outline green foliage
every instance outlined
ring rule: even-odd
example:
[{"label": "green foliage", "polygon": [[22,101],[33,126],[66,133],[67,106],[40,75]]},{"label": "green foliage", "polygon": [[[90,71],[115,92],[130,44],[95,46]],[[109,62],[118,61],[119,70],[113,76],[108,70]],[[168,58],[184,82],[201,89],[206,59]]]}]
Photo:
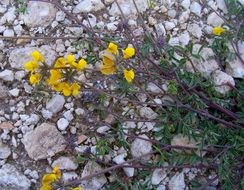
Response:
[{"label": "green foliage", "polygon": [[27,6],[26,0],[17,0],[18,6],[18,12],[21,13],[25,13],[27,8],[26,6]]}]

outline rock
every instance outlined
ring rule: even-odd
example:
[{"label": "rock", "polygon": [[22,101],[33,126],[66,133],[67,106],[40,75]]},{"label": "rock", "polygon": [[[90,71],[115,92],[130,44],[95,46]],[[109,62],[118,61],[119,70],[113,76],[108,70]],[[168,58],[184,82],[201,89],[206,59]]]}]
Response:
[{"label": "rock", "polygon": [[[121,154],[113,158],[113,160],[116,164],[120,164],[126,161],[124,160],[125,154]],[[128,167],[124,168],[123,169],[125,173],[128,177],[133,177],[134,175],[134,173],[135,169],[133,168],[126,168]]]},{"label": "rock", "polygon": [[3,99],[7,97],[8,95],[8,91],[7,87],[0,82],[0,99]]},{"label": "rock", "polygon": [[71,181],[73,179],[79,178],[78,177],[78,175],[74,172],[64,172],[62,175],[62,179],[65,183]]},{"label": "rock", "polygon": [[2,129],[5,130],[3,129],[11,130],[15,127],[11,124],[13,123],[7,122],[3,122],[1,123],[0,124],[0,129]]},{"label": "rock", "polygon": [[49,25],[55,19],[57,10],[53,4],[44,2],[32,2],[32,1],[27,4],[27,9],[25,14],[21,16],[21,18],[27,26],[31,28],[36,27],[45,27]]},{"label": "rock", "polygon": [[110,131],[110,127],[106,126],[101,126],[103,127],[99,127],[97,130],[97,132],[101,134],[105,134],[109,129]]},{"label": "rock", "polygon": [[52,97],[52,99],[48,101],[46,105],[46,109],[53,113],[53,114],[57,113],[62,110],[63,106],[64,106],[65,100],[63,96],[61,95],[54,95],[56,96]]},{"label": "rock", "polygon": [[11,29],[7,29],[3,32],[3,36],[6,37],[14,37],[14,31]]},{"label": "rock", "polygon": [[[119,0],[117,1],[121,8],[123,13],[126,17],[135,17],[137,15],[137,11],[133,3],[133,0]],[[147,0],[135,0],[135,2],[137,6],[140,13],[144,12],[148,7],[148,3]],[[121,14],[121,13],[116,3],[114,2],[111,7],[109,11],[109,15],[110,14],[113,16],[120,16]]]},{"label": "rock", "polygon": [[176,27],[175,23],[174,22],[166,21],[165,21],[164,25],[165,23],[165,29],[167,30],[171,30]]},{"label": "rock", "polygon": [[188,44],[190,40],[190,36],[188,32],[182,32],[184,33],[180,34],[179,39],[180,43],[184,46],[188,45]]},{"label": "rock", "polygon": [[69,120],[67,121],[71,121],[75,118],[74,117],[71,110],[67,110],[69,111],[64,112],[63,117],[64,115],[65,119]]},{"label": "rock", "polygon": [[3,144],[1,140],[0,141],[0,159],[6,159],[11,155],[11,151],[8,145]]},{"label": "rock", "polygon": [[156,190],[166,190],[166,189],[165,185],[159,185]]},{"label": "rock", "polygon": [[225,13],[229,12],[228,11],[225,3],[225,0],[216,0],[217,5],[219,9],[223,11]]},{"label": "rock", "polygon": [[81,108],[77,108],[75,111],[76,115],[81,116],[79,115],[84,115],[85,114],[85,110]]},{"label": "rock", "polygon": [[0,189],[3,190],[24,190],[29,190],[31,185],[31,183],[29,179],[27,178],[15,168],[15,166],[9,164],[5,164],[0,170]]},{"label": "rock", "polygon": [[[199,72],[206,78],[210,77],[211,73],[219,69],[219,66],[216,60],[212,58],[214,57],[214,52],[209,48],[203,48],[200,53],[201,58],[200,59],[192,58],[193,65],[197,72]],[[191,63],[189,62],[187,62],[185,66],[187,71],[194,72],[195,72]],[[193,47],[194,54],[195,53],[197,53],[201,46],[202,45],[196,44]]]},{"label": "rock", "polygon": [[88,137],[84,135],[79,135],[77,140],[77,144],[81,144],[82,143],[88,139]]},{"label": "rock", "polygon": [[74,162],[74,158],[62,156],[60,157],[52,163],[52,164],[53,169],[56,165],[59,169],[64,170],[76,170],[78,168],[78,164]]},{"label": "rock", "polygon": [[[213,81],[215,86],[216,87],[214,87],[216,91],[222,94],[226,94],[228,92],[233,88],[230,87],[233,86],[235,86],[235,82],[232,76],[229,75],[219,70],[215,71],[212,75]],[[232,85],[230,86],[228,84]]]},{"label": "rock", "polygon": [[188,31],[195,37],[199,39],[201,38],[202,34],[202,29],[198,24],[192,23],[194,24],[189,24],[187,28]]},{"label": "rock", "polygon": [[100,10],[104,8],[105,7],[101,0],[84,0],[82,1],[74,7],[73,13],[84,13],[95,12]]},{"label": "rock", "polygon": [[218,16],[215,12],[214,12],[210,14],[207,19],[207,24],[212,26],[215,27],[220,27],[224,22],[224,20]]},{"label": "rock", "polygon": [[0,72],[0,79],[4,80],[5,81],[10,81],[10,82],[14,80],[14,75],[13,71],[6,69],[4,71]]},{"label": "rock", "polygon": [[69,125],[69,121],[68,120],[64,118],[60,118],[57,123],[58,129],[62,131],[66,130],[66,129]]},{"label": "rock", "polygon": [[9,92],[12,96],[16,97],[20,96],[19,95],[20,90],[17,88],[15,88],[9,91]]},{"label": "rock", "polygon": [[154,26],[159,37],[160,36],[165,36],[166,35],[166,31],[164,25],[161,23],[159,23]]},{"label": "rock", "polygon": [[[192,138],[190,139],[186,136],[185,136],[182,134],[178,134],[176,135],[175,135],[171,141],[171,145],[174,146],[174,145],[179,146],[194,147],[198,147],[197,145],[198,143],[193,139]],[[195,150],[195,153],[199,156],[204,155],[207,153],[205,152],[200,152],[200,150]],[[174,151],[178,152],[182,152],[183,150],[178,149],[174,149]],[[184,151],[190,154],[192,150],[186,150]]]},{"label": "rock", "polygon": [[185,186],[186,186],[185,183],[184,178],[184,174],[182,173],[178,173],[176,174],[170,179],[169,184],[169,190],[184,190]]},{"label": "rock", "polygon": [[25,124],[28,125],[35,125],[39,122],[40,118],[39,115],[35,114],[31,114],[30,117],[25,120]]},{"label": "rock", "polygon": [[154,185],[158,185],[165,177],[166,179],[167,173],[165,169],[164,169],[155,169],[153,172],[151,180],[153,186]]},{"label": "rock", "polygon": [[238,0],[243,6],[244,6],[244,0]]},{"label": "rock", "polygon": [[16,48],[10,52],[9,58],[9,62],[12,68],[19,69],[24,69],[24,64],[29,61],[32,60],[31,53],[36,50],[41,52],[44,57],[45,61],[49,66],[52,65],[56,58],[56,54],[54,50],[49,46],[48,45],[44,45],[39,48],[35,47]]},{"label": "rock", "polygon": [[[106,184],[107,180],[104,174],[101,174],[101,175],[93,177],[92,179],[88,180],[86,180],[82,181],[82,185],[84,189],[100,190]],[[98,163],[92,161],[88,161],[88,163],[86,164],[82,173],[82,178],[89,175],[96,173],[102,170],[101,166],[97,164]]]},{"label": "rock", "polygon": [[192,12],[196,15],[200,17],[201,17],[201,9],[202,9],[201,5],[197,2],[193,2],[190,6],[190,8],[191,12]]},{"label": "rock", "polygon": [[60,22],[63,21],[64,21],[66,15],[65,14],[63,11],[58,11],[56,14],[56,21]]},{"label": "rock", "polygon": [[[136,138],[132,143],[131,146],[131,153],[134,159],[135,158],[141,157],[141,158],[140,159],[140,160],[144,160],[145,161],[149,160],[151,156],[150,155],[144,156],[142,155],[144,155],[150,153],[152,150],[152,143],[148,141]],[[145,135],[140,135],[141,136],[138,136],[146,139],[150,139]],[[142,158],[141,156],[142,156],[143,156]]]},{"label": "rock", "polygon": [[188,10],[191,4],[191,1],[189,0],[184,0],[181,2],[181,6],[185,8],[187,10]]},{"label": "rock", "polygon": [[64,138],[56,128],[55,126],[47,123],[43,123],[32,131],[24,135],[22,142],[23,143],[28,154],[31,159],[38,160],[45,159],[49,157],[54,156],[55,154],[64,150],[66,146],[65,144],[65,140]]},{"label": "rock", "polygon": [[157,119],[155,118],[159,115],[157,113],[153,111],[150,107],[142,107],[139,111],[141,117],[149,119]]},{"label": "rock", "polygon": [[[226,66],[226,73],[230,75],[235,78],[244,78],[244,65],[239,58],[240,57],[236,57],[236,59],[232,61],[229,61]],[[238,46],[241,58],[242,58],[243,61],[244,59],[244,43],[238,43]],[[233,52],[233,48],[229,45],[230,50]]]}]

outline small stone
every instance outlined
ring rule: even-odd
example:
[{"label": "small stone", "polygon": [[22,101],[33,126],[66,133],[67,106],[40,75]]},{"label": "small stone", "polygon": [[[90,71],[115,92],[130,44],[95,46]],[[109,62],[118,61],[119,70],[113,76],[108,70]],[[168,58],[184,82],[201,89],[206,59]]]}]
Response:
[{"label": "small stone", "polygon": [[73,13],[84,13],[95,12],[100,10],[104,8],[105,7],[101,0],[85,0],[81,1],[78,5],[76,5],[73,11]]},{"label": "small stone", "polygon": [[187,28],[188,31],[195,37],[199,39],[201,38],[202,34],[202,29],[198,24],[192,23],[194,24],[189,24]]},{"label": "small stone", "polygon": [[9,164],[5,164],[0,170],[0,184],[1,190],[29,190],[31,185],[31,183],[29,179],[27,178],[15,168],[15,166]]},{"label": "small stone", "polygon": [[84,115],[85,114],[85,110],[81,108],[79,108],[75,109],[75,111],[76,115],[81,116],[79,115]]},{"label": "small stone", "polygon": [[[144,155],[150,153],[152,150],[152,143],[148,141],[136,138],[132,143],[131,146],[131,153],[134,158],[136,158],[140,157],[142,158],[140,159],[146,161],[150,159],[151,155],[143,156]],[[140,135],[139,137],[145,138],[146,139],[150,139],[145,135]],[[142,157],[140,156],[142,156],[144,157]]]},{"label": "small stone", "polygon": [[16,97],[20,96],[19,95],[20,90],[17,88],[15,88],[9,91],[9,92],[12,96]]},{"label": "small stone", "polygon": [[63,118],[62,118],[60,119],[59,119],[57,123],[58,129],[62,131],[66,130],[66,129],[69,125],[69,121],[67,119]]},{"label": "small stone", "polygon": [[188,32],[182,32],[184,33],[180,34],[179,39],[180,43],[184,46],[188,45],[188,44],[190,40],[190,36]]},{"label": "small stone", "polygon": [[101,126],[103,127],[99,127],[97,130],[97,132],[101,134],[105,134],[109,129],[110,131],[110,127],[106,126]]},{"label": "small stone", "polygon": [[44,109],[41,110],[42,116],[46,119],[51,119],[53,115],[53,113],[48,110]]},{"label": "small stone", "polygon": [[38,160],[45,159],[49,157],[54,156],[56,153],[61,152],[65,149],[66,145],[65,144],[65,140],[64,138],[56,128],[55,126],[47,123],[43,123],[32,131],[24,135],[22,142],[23,143],[28,154],[31,159]]},{"label": "small stone", "polygon": [[141,117],[149,119],[157,119],[155,118],[159,115],[157,113],[153,111],[150,107],[142,107],[139,111]]},{"label": "small stone", "polygon": [[1,140],[0,141],[0,159],[6,159],[11,155],[11,151],[8,145],[3,144]]},{"label": "small stone", "polygon": [[27,26],[31,28],[36,27],[45,27],[49,25],[53,21],[56,16],[56,15],[57,10],[54,5],[46,2],[32,2],[32,1],[27,4],[27,9],[25,13],[25,14],[22,15],[21,18]]},{"label": "small stone", "polygon": [[84,135],[79,135],[78,137],[77,144],[81,144],[82,143],[88,139],[88,137]]},{"label": "small stone", "polygon": [[155,169],[153,172],[151,180],[152,181],[152,185],[158,185],[165,177],[166,179],[167,173],[165,169],[164,169]]},{"label": "small stone", "polygon": [[0,82],[0,99],[5,99],[8,95],[8,91],[7,87]]},{"label": "small stone", "polygon": [[235,82],[233,78],[229,75],[219,70],[218,70],[216,71],[212,74],[213,81],[215,86],[216,87],[214,87],[216,91],[222,94],[225,94],[231,90],[232,88],[231,86],[235,87]]},{"label": "small stone", "polygon": [[165,24],[165,29],[167,30],[171,30],[176,27],[175,23],[173,22],[167,21],[163,24]]},{"label": "small stone", "polygon": [[181,6],[185,8],[187,10],[188,10],[191,4],[191,1],[189,0],[184,0],[181,2]]},{"label": "small stone", "polygon": [[8,122],[4,122],[0,123],[0,129],[4,129],[11,130],[14,128],[12,123]]},{"label": "small stone", "polygon": [[65,100],[63,96],[59,95],[55,95],[50,101],[48,101],[46,105],[46,109],[55,114],[56,113],[57,113],[62,110],[63,106],[64,106]]},{"label": "small stone", "polygon": [[63,116],[69,121],[71,121],[75,118],[74,117],[72,113],[72,111],[68,110],[69,111],[64,112]]},{"label": "small stone", "polygon": [[[104,174],[101,174],[101,175],[93,177],[92,179],[88,180],[84,180],[82,183],[82,187],[85,189],[100,190],[106,184],[107,180]],[[82,178],[98,172],[102,170],[101,166],[97,164],[98,163],[92,161],[88,161],[88,163],[86,164],[82,173]]]},{"label": "small stone", "polygon": [[215,12],[214,12],[210,14],[207,19],[207,24],[212,26],[215,27],[220,27],[224,22],[224,20],[218,16]]},{"label": "small stone", "polygon": [[229,12],[228,11],[225,3],[225,0],[216,0],[217,5],[219,9],[223,11],[225,13]]},{"label": "small stone", "polygon": [[14,37],[14,31],[11,29],[7,29],[3,32],[3,36],[6,37]]},{"label": "small stone", "polygon": [[31,114],[30,117],[29,117],[25,120],[25,124],[28,125],[36,125],[40,119],[39,115],[35,114]]},{"label": "small stone", "polygon": [[182,173],[178,173],[176,174],[170,179],[169,184],[169,190],[184,190],[186,185],[185,184],[183,171]]},{"label": "small stone", "polygon": [[201,17],[201,9],[202,9],[201,5],[197,2],[193,2],[190,7],[191,12],[192,12],[196,15],[200,17]]},{"label": "small stone", "polygon": [[57,166],[60,168],[58,169],[65,170],[76,170],[78,168],[78,164],[74,162],[74,158],[62,156],[63,157],[60,157],[52,163],[52,166],[53,168]]},{"label": "small stone", "polygon": [[78,175],[74,172],[64,172],[62,175],[62,179],[65,183],[78,178]]},{"label": "small stone", "polygon": [[15,80],[16,78],[19,82],[20,81],[24,78],[25,74],[25,71],[17,71],[15,74]]},{"label": "small stone", "polygon": [[14,80],[14,75],[13,71],[7,69],[1,72],[0,73],[0,79],[4,80],[5,81],[10,81],[10,82]]},{"label": "small stone", "polygon": [[65,13],[62,11],[58,11],[56,14],[56,21],[58,21],[59,22],[64,20],[65,18]]}]

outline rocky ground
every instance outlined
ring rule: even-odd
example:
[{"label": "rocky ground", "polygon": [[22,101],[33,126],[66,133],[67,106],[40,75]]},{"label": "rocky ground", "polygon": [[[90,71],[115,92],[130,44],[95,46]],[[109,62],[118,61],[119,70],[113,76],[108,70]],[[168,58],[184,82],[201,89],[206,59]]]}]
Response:
[{"label": "rocky ground", "polygon": [[[0,128],[1,132],[0,151],[0,190],[38,189],[44,173],[50,172],[52,167],[58,165],[62,172],[64,181],[74,178],[87,176],[104,168],[102,164],[90,161],[79,164],[75,161],[79,155],[86,154],[87,150],[95,154],[97,145],[96,140],[104,135],[113,133],[110,127],[96,122],[92,118],[97,119],[97,113],[93,113],[94,93],[80,93],[77,98],[65,97],[61,94],[50,92],[37,96],[33,95],[36,90],[28,83],[28,74],[24,70],[24,63],[30,60],[30,53],[37,49],[44,55],[47,64],[51,65],[58,56],[64,56],[72,52],[77,59],[89,57],[88,53],[83,51],[84,44],[79,45],[81,39],[90,33],[84,33],[84,28],[72,22],[73,17],[81,19],[84,13],[88,13],[87,19],[83,19],[82,24],[88,27],[92,26],[98,33],[115,35],[119,33],[121,14],[114,0],[60,0],[63,9],[50,3],[38,1],[31,1],[27,2],[19,0],[0,0],[0,7]],[[212,33],[212,27],[220,26],[225,22],[221,17],[227,10],[224,0],[156,0],[152,1],[144,0],[135,0],[142,15],[146,15],[145,24],[148,30],[159,35],[171,35],[169,44],[185,46],[193,42],[195,50],[199,49],[202,41],[209,42],[212,40],[206,37]],[[164,169],[155,169],[149,176],[145,176],[144,181],[151,183],[151,189],[164,190],[164,189],[177,190],[190,189],[188,182],[200,176],[203,182],[216,176],[215,172],[209,173],[203,178],[203,170],[186,168],[182,170],[173,171]],[[244,67],[238,59],[221,71],[216,60],[209,61],[195,61],[196,68],[205,78],[212,78],[218,92],[224,94],[232,89],[228,86],[218,86],[227,82],[234,86],[235,84],[234,78],[244,78]],[[115,146],[106,156],[107,160],[117,164],[121,164],[130,158],[135,158],[151,152],[153,148],[152,143],[141,139],[135,139],[131,141],[129,151]],[[139,22],[137,12],[131,0],[118,0],[129,25],[132,29],[134,35],[139,38],[143,35],[143,29]],[[145,138],[152,138],[151,133],[154,129],[155,122],[141,122],[127,121],[122,125],[128,133]],[[103,174],[98,177],[94,177],[92,181],[84,181],[83,188],[89,190],[104,189],[115,180],[112,175]],[[138,114],[141,118],[156,119],[157,113],[149,107],[138,107],[130,113],[132,119]],[[197,142],[190,142],[181,135],[176,135],[172,140],[171,145],[189,145]],[[122,175],[132,178],[138,174],[135,168],[123,168]],[[161,89],[149,82],[147,92],[160,93]],[[204,48],[202,55],[206,57],[210,57],[214,54],[210,48]],[[113,114],[108,114],[104,122],[113,123]],[[83,82],[94,83],[93,78],[86,78],[81,75]],[[217,189],[218,180],[207,189]],[[244,44],[239,43],[240,52],[244,52]],[[90,68],[98,68],[99,62],[90,66]],[[162,102],[164,98],[159,96],[154,99]],[[113,103],[113,100],[104,102],[107,106]],[[64,10],[69,11],[72,15],[67,15]],[[123,106],[124,111],[129,110],[127,106]],[[190,63],[186,69],[192,70]],[[150,161],[151,156],[143,158]],[[146,101],[141,95],[140,100]],[[20,36],[25,38],[14,38]],[[243,4],[243,0],[238,0]]]}]

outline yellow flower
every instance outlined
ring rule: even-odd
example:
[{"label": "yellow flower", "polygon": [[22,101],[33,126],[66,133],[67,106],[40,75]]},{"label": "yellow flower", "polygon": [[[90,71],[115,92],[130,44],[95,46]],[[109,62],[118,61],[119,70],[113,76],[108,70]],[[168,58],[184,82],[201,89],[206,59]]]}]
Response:
[{"label": "yellow flower", "polygon": [[107,65],[114,65],[115,63],[115,57],[111,54],[105,53],[102,58],[103,59],[103,63]]},{"label": "yellow flower", "polygon": [[30,61],[26,63],[25,64],[24,66],[27,71],[29,71],[33,72],[40,67],[38,63],[36,62],[38,61]]},{"label": "yellow flower", "polygon": [[31,55],[34,59],[35,61],[40,62],[44,62],[44,59],[42,55],[39,51],[33,51],[31,54]]},{"label": "yellow flower", "polygon": [[76,69],[77,71],[82,70],[85,68],[86,68],[87,64],[87,62],[83,59],[82,59],[77,63],[74,62],[73,65]]},{"label": "yellow flower", "polygon": [[124,69],[123,71],[125,79],[130,83],[130,81],[131,83],[134,78],[134,72],[131,68],[131,70],[128,70]]},{"label": "yellow flower", "polygon": [[54,67],[54,68],[65,67],[66,66],[66,62],[64,58],[63,57],[59,57],[56,61]]},{"label": "yellow flower", "polygon": [[80,187],[75,187],[77,188],[73,188],[70,190],[82,190],[82,188]]},{"label": "yellow flower", "polygon": [[47,81],[47,82],[49,85],[56,84],[58,81],[59,80],[62,78],[62,75],[60,71],[58,70],[50,70],[50,76],[48,80]]},{"label": "yellow flower", "polygon": [[74,96],[78,95],[80,87],[81,86],[77,83],[73,83],[71,86],[72,95]]},{"label": "yellow flower", "polygon": [[63,86],[62,93],[66,96],[70,96],[72,91],[71,88],[70,84],[69,84],[65,82],[63,82]]},{"label": "yellow flower", "polygon": [[31,74],[29,80],[31,84],[38,84],[40,82],[41,78],[41,74],[37,73],[38,74]]},{"label": "yellow flower", "polygon": [[46,185],[42,185],[40,189],[41,190],[52,190],[52,188],[50,184],[44,184]]},{"label": "yellow flower", "polygon": [[213,30],[213,34],[219,36],[224,32],[225,32],[225,29],[221,27],[214,27]]},{"label": "yellow flower", "polygon": [[100,71],[105,75],[115,74],[116,73],[116,69],[115,65],[107,65],[105,64],[100,67]]},{"label": "yellow flower", "polygon": [[122,50],[122,51],[124,55],[124,59],[127,59],[133,57],[135,54],[135,49],[132,47],[128,47],[124,50]]},{"label": "yellow flower", "polygon": [[58,82],[56,83],[55,83],[51,85],[52,89],[58,92],[61,92],[63,89],[63,83],[62,82]]},{"label": "yellow flower", "polygon": [[74,55],[70,54],[68,54],[66,58],[68,64],[73,64],[71,63],[75,62],[75,59]]},{"label": "yellow flower", "polygon": [[55,168],[54,166],[52,173],[56,175],[59,180],[61,177],[61,172],[57,166]]},{"label": "yellow flower", "polygon": [[118,50],[118,46],[115,44],[111,42],[110,42],[107,49],[106,50],[106,51],[111,53],[115,55],[116,55]]},{"label": "yellow flower", "polygon": [[45,174],[42,178],[42,184],[43,186],[48,184],[48,185],[56,181],[57,179],[57,175],[52,173],[53,174]]}]

